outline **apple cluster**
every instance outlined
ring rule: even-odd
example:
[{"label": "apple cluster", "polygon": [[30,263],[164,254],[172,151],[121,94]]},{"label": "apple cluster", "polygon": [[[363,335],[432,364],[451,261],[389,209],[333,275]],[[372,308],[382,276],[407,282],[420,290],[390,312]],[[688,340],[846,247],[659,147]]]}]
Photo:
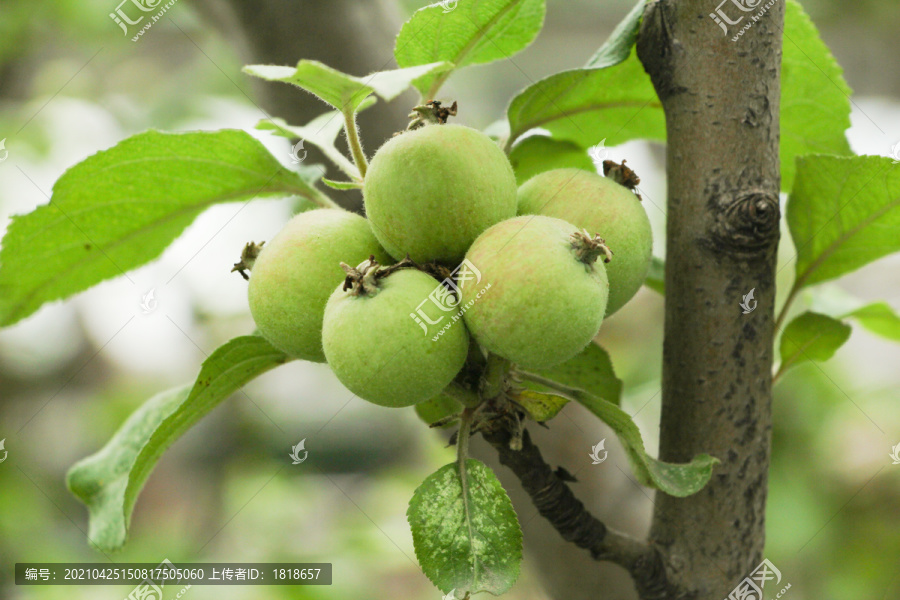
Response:
[{"label": "apple cluster", "polygon": [[338,209],[318,209],[297,214],[270,242],[257,248],[245,266],[250,269],[249,305],[260,334],[283,352],[300,359],[328,363],[341,382],[357,396],[382,406],[404,407],[428,400],[441,393],[459,374],[471,350],[493,353],[527,370],[547,368],[576,356],[598,334],[602,321],[632,298],[646,278],[651,258],[652,237],[648,218],[636,194],[612,179],[579,169],[557,169],[538,174],[519,187],[507,157],[493,140],[477,130],[454,124],[430,124],[394,137],[377,151],[364,178],[363,191],[367,218]]}]

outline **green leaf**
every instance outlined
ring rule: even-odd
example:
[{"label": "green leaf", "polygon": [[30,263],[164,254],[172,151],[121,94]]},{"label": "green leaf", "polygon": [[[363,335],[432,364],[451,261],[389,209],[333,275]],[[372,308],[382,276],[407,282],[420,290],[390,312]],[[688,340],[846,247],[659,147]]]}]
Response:
[{"label": "green leaf", "polygon": [[[510,58],[532,42],[542,28],[545,11],[545,0],[460,0],[454,9],[448,11],[439,3],[421,8],[403,26],[397,36],[394,53],[398,66],[407,67],[440,61],[452,62],[456,68]],[[451,74],[449,70],[439,74],[431,73],[416,80],[413,85],[427,98],[434,98],[442,85]]]},{"label": "green leaf", "polygon": [[515,395],[514,399],[527,413],[529,417],[538,422],[542,423],[550,420],[557,416],[564,406],[569,402],[568,398],[556,394],[550,393],[539,392],[529,389],[525,389]]},{"label": "green leaf", "polygon": [[662,259],[654,256],[651,261],[650,268],[647,277],[644,282],[646,286],[662,295],[665,295],[665,261]]},{"label": "green leaf", "polygon": [[615,28],[608,39],[589,61],[586,66],[592,68],[603,68],[615,65],[627,59],[636,41],[642,18],[647,0],[639,0],[620,23]]},{"label": "green leaf", "polygon": [[781,124],[780,149],[782,190],[789,191],[794,183],[796,157],[810,154],[848,155],[852,153],[844,131],[850,126],[850,88],[844,80],[842,69],[820,37],[815,26],[798,2],[790,0],[786,8],[782,63]]},{"label": "green leaf", "polygon": [[104,551],[117,550],[125,544],[134,504],[140,491],[163,452],[202,417],[250,380],[291,359],[258,336],[244,336],[233,339],[216,350],[203,364],[195,383],[156,395],[134,412],[101,450],[74,465],[67,474],[67,486],[88,508],[90,517],[88,538]]},{"label": "green leaf", "polygon": [[900,342],[900,316],[887,302],[877,302],[868,304],[834,284],[827,284],[806,292],[809,305],[809,310],[833,317],[839,320],[854,319],[861,325],[870,331],[887,339]]},{"label": "green leaf", "polygon": [[[461,403],[446,395],[442,394],[427,401],[415,404],[415,411],[422,420],[429,425],[436,423],[450,416],[461,412],[462,408]],[[451,422],[449,422],[442,427],[449,427],[455,424]]]},{"label": "green leaf", "polygon": [[900,317],[891,306],[884,302],[868,304],[845,315],[844,318],[851,318],[855,319],[863,326],[867,329],[885,338],[895,341],[900,341]]},{"label": "green leaf", "polygon": [[571,167],[583,169],[592,172],[596,172],[595,166],[584,149],[570,142],[555,140],[547,136],[533,135],[522,140],[510,152],[509,159],[515,172],[517,183],[521,184],[537,174],[554,169]]},{"label": "green leaf", "polygon": [[[360,179],[359,169],[335,147],[336,139],[346,124],[340,111],[330,111],[317,117],[304,126],[295,126],[289,125],[283,120],[279,118],[265,119],[258,122],[255,129],[272,131],[276,135],[291,139],[299,138],[302,142],[311,144],[319,148],[326,157],[345,173],[354,179]],[[376,97],[369,96],[358,108],[357,113],[376,103]]]},{"label": "green leaf", "polygon": [[457,463],[448,464],[429,476],[415,492],[410,502],[407,516],[411,527],[415,551],[423,572],[442,592],[456,591],[456,597],[483,592],[499,595],[509,590],[517,579],[522,558],[522,534],[512,503],[493,472],[481,462],[469,458],[461,475]]},{"label": "green leaf", "polygon": [[823,314],[811,312],[805,312],[789,323],[782,333],[780,344],[780,355],[782,363],[779,369],[779,373],[797,364],[809,361],[825,361],[831,358],[840,347],[849,339],[852,328],[838,320]]},{"label": "green leaf", "polygon": [[346,110],[356,113],[365,100],[373,93],[388,101],[396,97],[409,88],[413,80],[427,74],[440,73],[452,68],[451,64],[444,62],[432,62],[402,69],[377,72],[364,77],[356,77],[340,72],[317,61],[303,59],[294,67],[263,65],[248,65],[242,70],[246,73],[270,81],[277,81],[292,84],[311,93],[340,111]]},{"label": "green leaf", "polygon": [[617,65],[601,69],[588,67],[561,72],[539,81],[527,88],[513,99],[507,111],[511,129],[510,141],[514,141],[532,128],[543,128],[549,130],[554,138],[571,141],[584,149],[599,143],[604,138],[608,147],[633,139],[641,138],[661,141],[665,139],[665,123],[663,111],[649,78],[633,51],[627,60]]},{"label": "green leaf", "polygon": [[[623,384],[621,380],[616,377],[611,360],[607,352],[601,347],[591,342],[580,354],[565,362],[547,369],[533,371],[540,375],[569,387],[576,388],[603,399],[615,405],[620,403]],[[542,391],[552,392],[552,390],[529,381],[524,381],[526,385]]]},{"label": "green leaf", "polygon": [[797,251],[795,289],[832,279],[859,268],[900,249],[900,170],[893,167],[891,158],[871,156],[850,157],[808,156],[799,158],[796,180],[787,207],[787,222]]},{"label": "green leaf", "polygon": [[203,210],[218,202],[245,201],[261,196],[295,194],[320,200],[325,197],[299,175],[281,166],[258,141],[244,131],[224,130],[213,132],[167,133],[150,131],[138,134],[90,157],[66,171],[54,185],[51,201],[26,215],[13,217],[0,252],[0,327],[11,324],[35,312],[45,302],[65,298],[155,259]]},{"label": "green leaf", "polygon": [[605,400],[589,395],[581,395],[576,399],[612,428],[625,449],[632,468],[639,482],[647,486],[656,488],[673,496],[684,497],[695,493],[704,487],[711,477],[714,465],[720,460],[706,454],[697,455],[689,464],[676,464],[664,462],[651,457],[646,452],[640,431],[630,416],[617,406]]}]

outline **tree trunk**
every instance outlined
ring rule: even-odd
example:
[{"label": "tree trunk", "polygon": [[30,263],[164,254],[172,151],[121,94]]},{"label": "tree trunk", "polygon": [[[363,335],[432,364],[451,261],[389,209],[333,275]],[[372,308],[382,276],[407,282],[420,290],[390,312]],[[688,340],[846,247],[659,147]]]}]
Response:
[{"label": "tree trunk", "polygon": [[[667,129],[667,246],[665,331],[660,456],[665,461],[684,462],[705,451],[722,460],[708,486],[696,495],[681,499],[657,493],[651,539],[661,547],[667,560],[668,599],[684,594],[699,600],[722,600],[762,559],[771,427],[771,374],[773,349],[776,251],[779,235],[779,117],[781,46],[785,2],[779,0],[735,42],[731,38],[765,6],[761,1],[752,12],[742,12],[729,3],[731,18],[745,17],[725,35],[709,15],[716,5],[708,0],[661,0],[647,6],[637,49],[665,110]],[[747,315],[738,305],[753,288],[758,305]]]}]

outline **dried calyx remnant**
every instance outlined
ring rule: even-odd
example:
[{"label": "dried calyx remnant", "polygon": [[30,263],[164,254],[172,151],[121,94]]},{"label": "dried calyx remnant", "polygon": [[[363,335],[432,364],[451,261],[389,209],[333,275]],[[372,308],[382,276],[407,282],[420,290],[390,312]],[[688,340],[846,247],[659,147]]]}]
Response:
[{"label": "dried calyx remnant", "polygon": [[248,242],[242,251],[240,260],[232,266],[231,272],[237,271],[245,280],[249,280],[249,277],[245,271],[252,271],[253,266],[265,243],[264,241],[258,244],[254,242]]},{"label": "dried calyx remnant", "polygon": [[342,290],[349,291],[354,295],[375,295],[378,291],[378,281],[402,269],[414,269],[424,272],[441,282],[450,276],[450,270],[443,266],[435,263],[419,264],[412,260],[409,256],[391,266],[382,266],[373,255],[355,267],[342,262],[339,264],[346,274]]},{"label": "dried calyx remnant", "polygon": [[622,163],[617,163],[611,160],[603,160],[603,167],[604,176],[611,178],[612,180],[629,189],[636,195],[639,200],[643,200],[640,194],[637,190],[637,187],[640,183],[640,179],[632,169],[626,166],[626,160],[623,159]]},{"label": "dried calyx remnant", "polygon": [[572,246],[578,259],[588,265],[593,264],[602,254],[604,263],[608,263],[611,261],[613,254],[609,247],[606,245],[605,240],[598,235],[591,236],[587,230],[575,231],[571,236]]},{"label": "dried calyx remnant", "polygon": [[[458,103],[454,101],[450,107],[444,107],[440,101],[436,100],[430,100],[424,104],[414,107],[408,117],[412,119],[405,131],[411,131],[430,124],[446,124],[450,116],[457,116]],[[394,135],[398,135],[403,132],[399,132]]]}]

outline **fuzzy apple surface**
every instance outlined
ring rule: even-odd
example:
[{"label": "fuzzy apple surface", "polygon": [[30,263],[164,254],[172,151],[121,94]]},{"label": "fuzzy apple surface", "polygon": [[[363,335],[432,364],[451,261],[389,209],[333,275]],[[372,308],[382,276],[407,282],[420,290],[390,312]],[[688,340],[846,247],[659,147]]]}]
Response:
[{"label": "fuzzy apple surface", "polygon": [[417,262],[440,262],[450,265],[458,264],[479,234],[492,225],[515,215],[517,205],[515,175],[505,155],[495,142],[479,131],[464,126],[450,125],[429,125],[394,137],[379,149],[372,160],[364,181],[364,193],[366,212],[378,240],[395,259],[402,259],[408,254]]},{"label": "fuzzy apple surface", "polygon": [[340,266],[341,262],[356,264],[372,255],[385,261],[388,257],[376,240],[366,220],[358,215],[339,209],[318,209],[301,213],[292,218],[272,240],[264,245],[252,268],[248,294],[251,313],[259,331],[273,346],[296,358],[318,362],[326,361],[321,342],[322,322],[326,303],[333,290],[346,277]]},{"label": "fuzzy apple surface", "polygon": [[543,216],[521,216],[499,223],[483,233],[472,246],[466,257],[475,275],[460,282],[465,321],[473,337],[486,349],[523,367],[532,369],[545,368],[565,361],[579,353],[599,331],[607,306],[609,286],[603,260],[581,259],[573,235],[578,235],[578,228],[564,220]]},{"label": "fuzzy apple surface", "polygon": [[[375,292],[358,294],[353,289],[345,291],[342,284],[331,296],[326,307],[323,328],[323,344],[328,363],[339,380],[356,395],[375,404],[388,407],[410,406],[437,396],[453,379],[465,362],[469,346],[469,337],[461,318],[452,321],[457,309],[445,310],[431,301],[441,283],[420,270],[404,269],[378,280]],[[426,311],[432,324],[413,317],[421,310]]]},{"label": "fuzzy apple surface", "polygon": [[613,253],[613,259],[606,267],[610,287],[607,315],[611,315],[624,305],[637,293],[647,276],[652,258],[652,233],[649,220],[641,202],[633,192],[609,178],[580,169],[556,169],[536,175],[519,188],[519,214],[536,214],[564,219],[572,224],[604,239]]}]

